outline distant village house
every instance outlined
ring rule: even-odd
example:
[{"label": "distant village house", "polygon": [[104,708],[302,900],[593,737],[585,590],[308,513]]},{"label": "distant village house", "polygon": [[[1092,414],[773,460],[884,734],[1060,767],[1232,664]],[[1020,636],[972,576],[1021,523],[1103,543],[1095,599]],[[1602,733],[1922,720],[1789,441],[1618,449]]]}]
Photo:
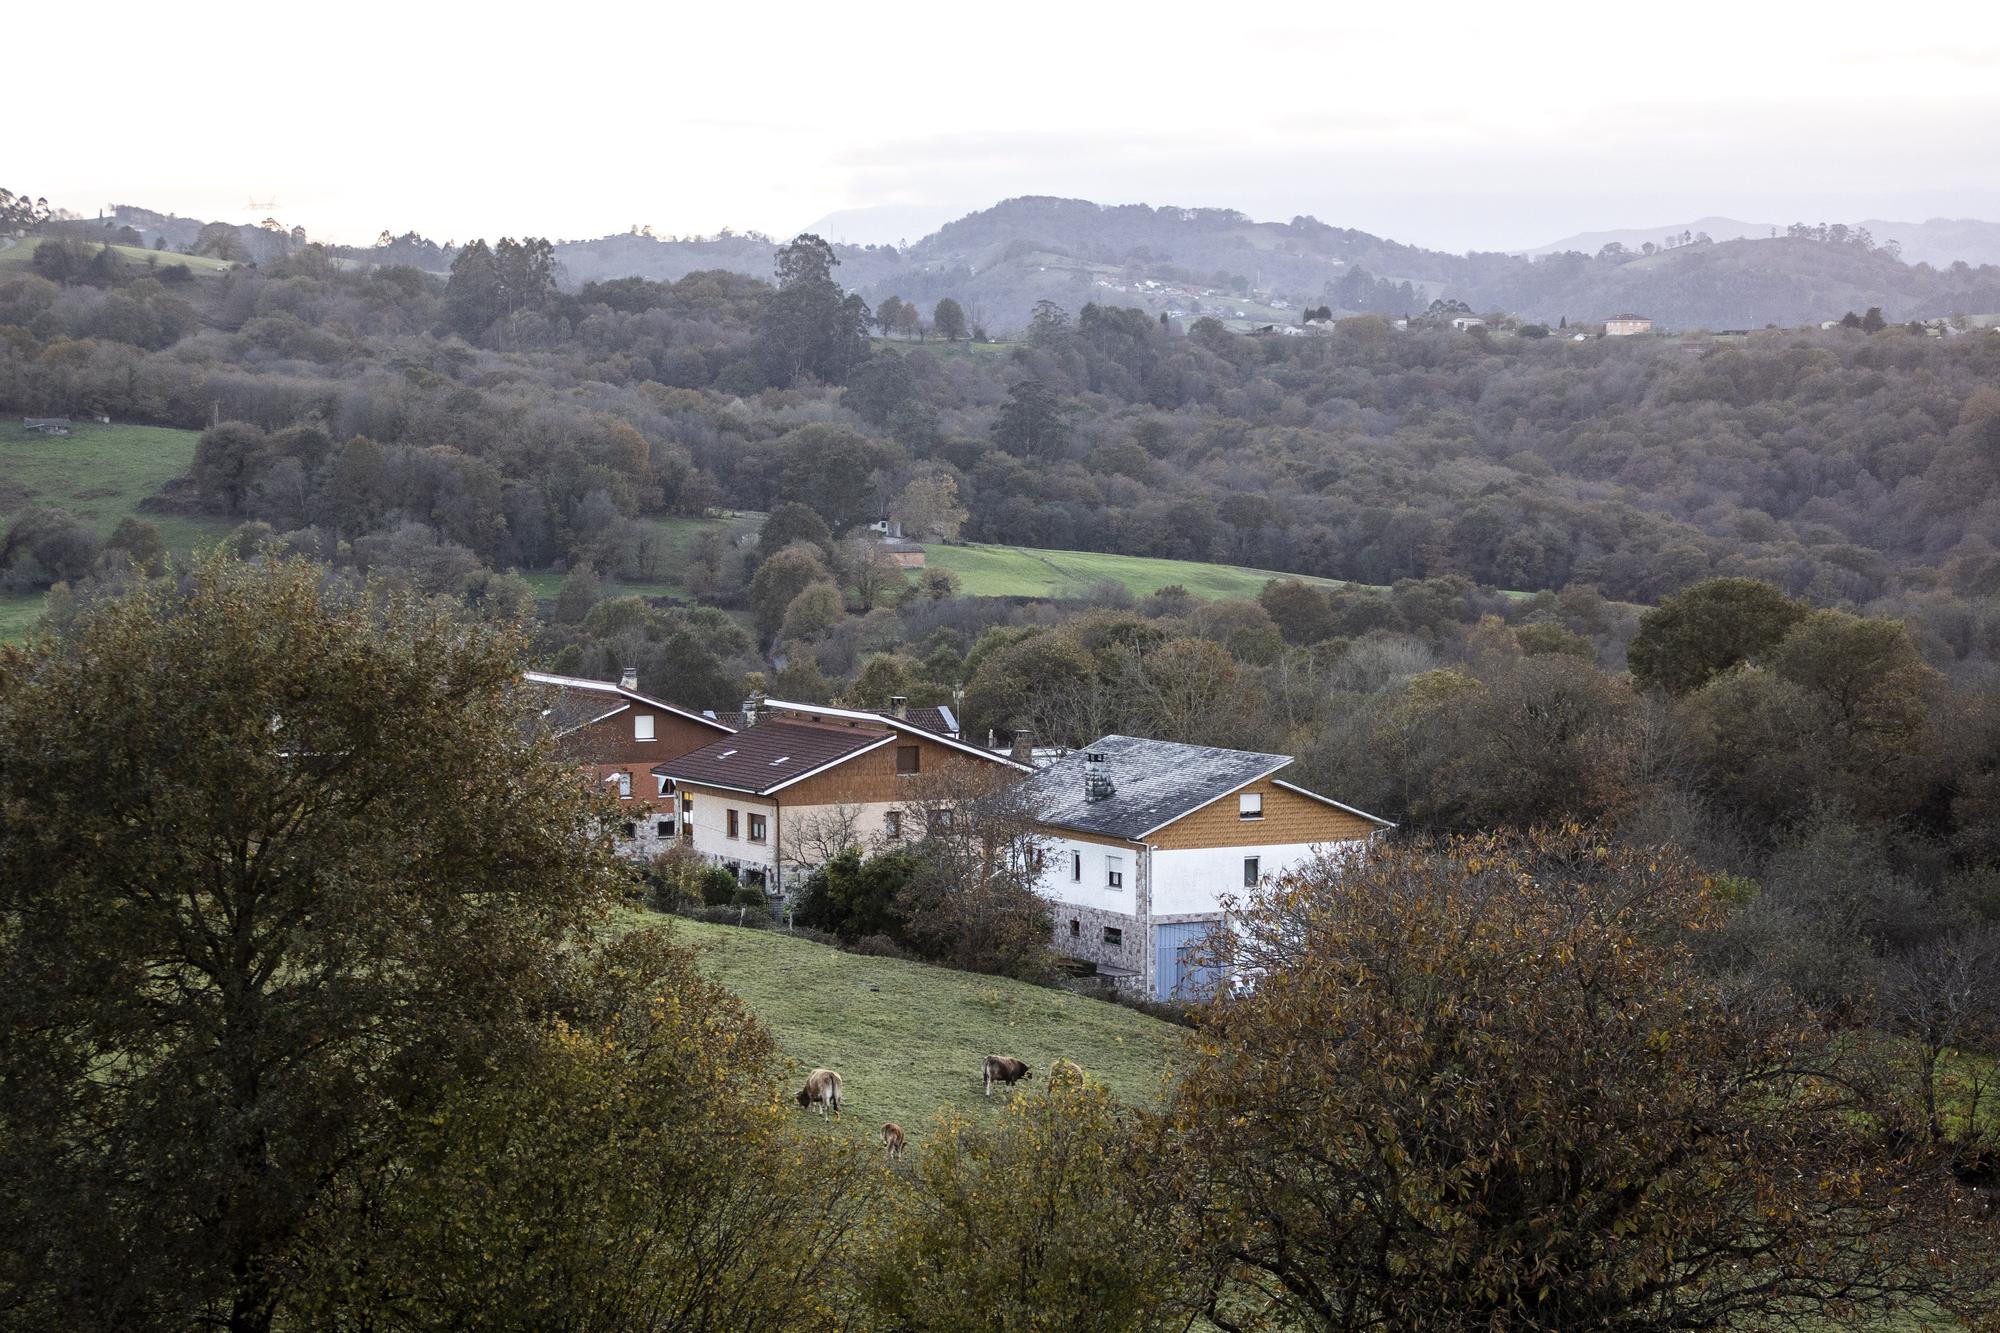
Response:
[{"label": "distant village house", "polygon": [[1652,331],[1653,321],[1648,317],[1631,314],[1620,314],[1607,319],[1605,325],[1605,336],[1611,337],[1645,335]]}]

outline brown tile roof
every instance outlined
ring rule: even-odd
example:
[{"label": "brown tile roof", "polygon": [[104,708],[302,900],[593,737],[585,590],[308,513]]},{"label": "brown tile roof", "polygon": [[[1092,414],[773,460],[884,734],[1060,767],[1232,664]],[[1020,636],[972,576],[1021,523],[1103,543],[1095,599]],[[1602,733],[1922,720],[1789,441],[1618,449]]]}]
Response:
[{"label": "brown tile roof", "polygon": [[558,734],[596,720],[634,704],[683,717],[728,732],[741,724],[718,720],[713,716],[689,710],[611,682],[536,671],[524,672],[524,680],[531,686],[553,690],[553,701],[545,712],[546,722]]},{"label": "brown tile roof", "polygon": [[[958,737],[960,729],[956,715],[946,706],[910,707],[901,721],[918,728],[944,737]],[[703,716],[733,728],[742,728],[745,719],[740,711],[714,711]],[[884,710],[876,713],[886,726],[894,719]],[[791,705],[797,711],[810,711],[813,705]]]},{"label": "brown tile roof", "polygon": [[893,739],[894,732],[818,726],[766,719],[730,737],[656,766],[652,772],[675,779],[761,795]]}]

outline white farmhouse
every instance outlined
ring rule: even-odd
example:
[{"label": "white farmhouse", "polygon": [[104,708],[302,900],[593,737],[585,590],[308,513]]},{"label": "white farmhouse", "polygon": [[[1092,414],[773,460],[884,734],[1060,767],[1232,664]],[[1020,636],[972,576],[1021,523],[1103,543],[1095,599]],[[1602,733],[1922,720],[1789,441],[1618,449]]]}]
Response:
[{"label": "white farmhouse", "polygon": [[1198,994],[1210,982],[1190,961],[1206,935],[1226,919],[1224,901],[1265,878],[1284,875],[1322,854],[1352,854],[1391,824],[1279,778],[1293,757],[1112,735],[1047,765],[1021,783],[1025,807],[1040,825],[1038,892],[1052,903],[1054,947],[1061,952],[1091,961],[1116,983],[1161,1000]]}]

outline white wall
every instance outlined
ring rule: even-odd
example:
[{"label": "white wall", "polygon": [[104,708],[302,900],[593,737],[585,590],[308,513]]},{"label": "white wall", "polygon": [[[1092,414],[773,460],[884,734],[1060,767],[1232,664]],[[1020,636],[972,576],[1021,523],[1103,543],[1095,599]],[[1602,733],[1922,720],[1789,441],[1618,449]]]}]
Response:
[{"label": "white wall", "polygon": [[[718,861],[733,861],[773,869],[776,830],[775,807],[771,802],[745,796],[696,790],[691,793],[693,800],[693,849]],[[767,834],[762,844],[748,840],[748,815],[754,812],[767,817]],[[727,837],[726,811],[731,808],[738,810],[738,837]]]},{"label": "white wall", "polygon": [[[1047,836],[1041,840],[1046,866],[1035,887],[1038,893],[1051,900],[1132,915],[1136,912],[1136,888],[1140,847],[1113,847],[1100,843]],[[1106,886],[1106,856],[1119,858],[1123,875],[1123,886],[1114,890]],[[1072,853],[1083,857],[1082,881],[1072,881]]]},{"label": "white wall", "polygon": [[1152,917],[1212,914],[1221,912],[1221,898],[1228,896],[1240,899],[1244,892],[1243,863],[1247,857],[1258,856],[1260,878],[1284,874],[1311,861],[1320,852],[1343,856],[1366,846],[1358,841],[1327,844],[1294,844],[1200,849],[1154,850],[1152,860],[1154,872],[1150,907]]}]

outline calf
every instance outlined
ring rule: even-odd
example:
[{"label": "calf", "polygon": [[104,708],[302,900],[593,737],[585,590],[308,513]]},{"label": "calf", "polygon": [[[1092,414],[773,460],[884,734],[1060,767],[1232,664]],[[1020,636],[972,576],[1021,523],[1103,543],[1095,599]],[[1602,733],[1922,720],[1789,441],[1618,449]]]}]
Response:
[{"label": "calf", "polygon": [[880,1131],[880,1139],[891,1161],[900,1160],[906,1147],[906,1135],[900,1126],[892,1122],[883,1124]]},{"label": "calf", "polygon": [[823,1068],[815,1068],[808,1075],[804,1086],[796,1095],[796,1101],[801,1108],[817,1107],[823,1119],[828,1118],[829,1113],[837,1115],[840,1109],[841,1077],[837,1072]]},{"label": "calf", "polygon": [[1081,1067],[1066,1058],[1059,1058],[1052,1063],[1049,1075],[1050,1082],[1073,1082],[1079,1084],[1084,1082],[1084,1072]]},{"label": "calf", "polygon": [[1025,1062],[1009,1057],[988,1055],[982,1063],[982,1074],[985,1095],[990,1097],[993,1084],[998,1081],[1011,1089],[1017,1081],[1032,1077],[1032,1071]]}]

